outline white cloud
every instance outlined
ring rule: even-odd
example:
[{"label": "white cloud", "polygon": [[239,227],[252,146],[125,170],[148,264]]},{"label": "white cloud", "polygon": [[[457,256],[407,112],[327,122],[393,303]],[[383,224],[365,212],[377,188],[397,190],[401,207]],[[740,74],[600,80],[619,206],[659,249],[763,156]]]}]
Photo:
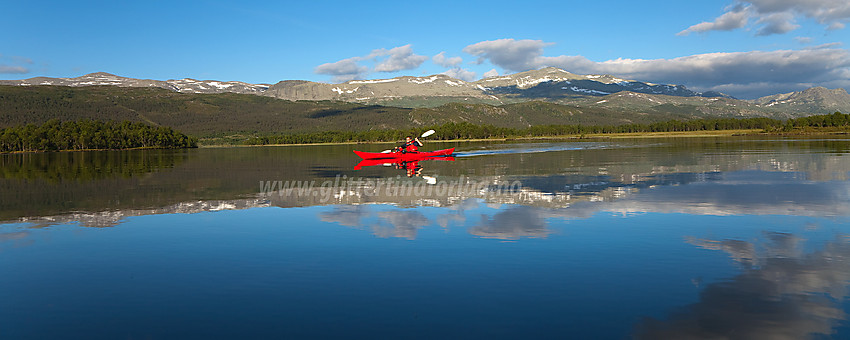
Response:
[{"label": "white cloud", "polygon": [[[850,83],[850,51],[830,45],[801,50],[755,51],[745,52],[700,54],[669,59],[618,59],[599,62],[592,61],[582,56],[563,56],[552,57],[542,56],[542,46],[549,45],[540,41],[533,45],[539,48],[528,48],[528,41],[515,41],[511,39],[505,39],[496,44],[484,42],[471,45],[465,49],[504,69],[518,72],[550,66],[558,67],[577,74],[611,74],[622,78],[670,84],[682,84],[698,90],[737,90],[724,93],[747,98],[776,93],[776,89],[800,90],[812,85],[823,86]],[[520,44],[522,48],[510,46],[512,44]]]},{"label": "white cloud", "polygon": [[[372,51],[369,55],[361,57],[353,57],[345,59],[332,63],[328,63],[317,66],[314,70],[314,73],[334,76],[333,80],[336,82],[343,82],[356,79],[362,79],[371,72],[394,72],[418,68],[429,57],[421,55],[415,55],[410,44],[390,49],[377,49]],[[361,64],[365,62],[375,63],[374,69]]]},{"label": "white cloud", "polygon": [[475,81],[477,78],[477,73],[475,72],[460,68],[454,68],[441,73],[450,77],[466,81]]},{"label": "white cloud", "polygon": [[[683,84],[702,90],[717,90],[738,96],[753,97],[774,93],[779,88],[798,90],[808,87],[833,81],[850,78],[850,53],[846,50],[829,48],[822,49],[763,51],[703,54],[669,59],[644,60],[620,59],[596,63],[568,63],[560,66],[576,65],[580,69],[584,68],[587,73],[606,73],[628,78],[645,80],[663,83]],[[738,90],[731,93],[731,89]]]},{"label": "white cloud", "polygon": [[783,34],[801,27],[795,23],[797,17],[803,17],[813,19],[819,23],[827,26],[829,30],[843,29],[846,22],[850,21],[850,2],[843,0],[737,0],[735,5],[728,8],[726,12],[711,22],[705,22],[694,25],[679,33],[679,35],[686,35],[693,32],[704,32],[716,30],[731,30],[745,27],[750,19],[756,19],[755,26],[763,25],[756,31],[756,35]]},{"label": "white cloud", "polygon": [[494,64],[509,70],[518,71],[522,71],[535,68],[534,60],[542,55],[544,47],[553,44],[544,42],[540,40],[526,40],[501,39],[490,41],[484,41],[465,47],[462,51],[478,57],[477,64],[489,59]]},{"label": "white cloud", "polygon": [[31,71],[27,68],[21,66],[7,65],[0,65],[0,74],[25,74],[30,72]]},{"label": "white cloud", "polygon": [[[33,60],[29,58],[20,56],[10,56],[9,58],[15,62],[17,63],[28,64],[33,64]],[[2,56],[1,54],[0,57]]]},{"label": "white cloud", "polygon": [[456,67],[458,65],[462,62],[462,57],[453,57],[449,58],[445,56],[445,52],[440,52],[440,53],[432,57],[432,59],[437,65],[448,68]]},{"label": "white cloud", "polygon": [[380,59],[381,57],[388,56],[385,60],[380,61],[375,67],[374,70],[378,72],[395,72],[405,70],[416,69],[429,58],[423,55],[415,55],[410,44],[393,48],[389,50],[384,49],[374,50],[367,59]]},{"label": "white cloud", "polygon": [[850,2],[842,0],[749,0],[741,2],[749,2],[761,13],[767,14],[793,11],[814,19],[821,23],[827,23],[835,21],[845,21],[850,19]]},{"label": "white cloud", "polygon": [[499,76],[499,72],[495,69],[491,69],[491,70],[484,73],[483,76],[485,78],[494,77]]},{"label": "white cloud", "polygon": [[739,6],[737,6],[714,20],[713,22],[703,22],[692,26],[678,33],[677,35],[687,35],[693,32],[699,33],[714,30],[719,30],[728,31],[744,27],[748,22],[750,16],[749,9]]},{"label": "white cloud", "polygon": [[783,34],[799,28],[800,26],[794,23],[794,18],[793,14],[785,12],[780,13],[775,13],[761,17],[757,22],[757,24],[764,24],[757,32],[756,35],[761,36],[765,36],[775,34]]},{"label": "white cloud", "polygon": [[810,44],[813,42],[813,38],[809,37],[795,37],[794,40],[801,44]]},{"label": "white cloud", "polygon": [[0,62],[8,62],[12,65],[6,64],[0,64],[0,74],[23,74],[30,73],[30,68],[23,66],[19,66],[22,64],[33,64],[32,59],[20,56],[12,56],[0,54]]},{"label": "white cloud", "polygon": [[315,73],[320,74],[330,75],[334,76],[334,81],[339,82],[343,82],[355,79],[360,79],[369,71],[368,67],[358,65],[357,62],[362,59],[358,57],[344,59],[333,63],[328,63],[317,66],[314,70]]}]

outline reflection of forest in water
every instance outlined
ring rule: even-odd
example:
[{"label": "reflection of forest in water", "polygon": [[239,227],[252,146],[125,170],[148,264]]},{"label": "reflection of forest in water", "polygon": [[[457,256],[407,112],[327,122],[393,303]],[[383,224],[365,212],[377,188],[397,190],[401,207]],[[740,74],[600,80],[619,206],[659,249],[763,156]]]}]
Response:
[{"label": "reflection of forest in water", "polygon": [[204,200],[235,200],[256,197],[259,178],[277,178],[295,172],[303,177],[307,167],[317,161],[296,148],[228,148],[223,149],[102,151],[81,152],[1,155],[4,166],[0,179],[0,220],[53,215],[72,212],[95,212],[162,208]]},{"label": "reflection of forest in water", "polygon": [[51,152],[16,154],[0,154],[0,179],[34,180],[39,179],[55,184],[66,181],[82,182],[113,177],[128,178],[139,176],[162,169],[172,168],[183,162],[188,156],[187,151],[161,150],[134,150],[130,151],[96,152]]},{"label": "reflection of forest in water", "polygon": [[[535,143],[454,143],[459,152],[496,149],[509,151],[500,154],[458,158],[455,162],[423,162],[424,174],[445,182],[461,178],[497,184],[520,181],[526,195],[519,201],[513,193],[466,197],[413,197],[409,196],[347,197],[321,203],[315,197],[283,196],[259,197],[268,200],[271,205],[285,207],[337,204],[387,203],[402,206],[453,206],[467,198],[480,198],[492,203],[507,203],[555,209],[570,207],[570,215],[580,214],[582,202],[604,202],[610,206],[595,209],[647,210],[652,208],[639,199],[627,200],[636,195],[657,205],[674,206],[673,200],[650,194],[670,189],[664,196],[688,193],[692,208],[707,200],[708,209],[728,202],[725,209],[740,211],[756,207],[743,201],[763,201],[766,207],[797,202],[843,198],[827,186],[844,184],[850,164],[844,155],[850,148],[849,140],[769,140],[746,138],[684,138],[579,142],[584,148],[551,152],[509,153],[535,149]],[[358,159],[350,150],[384,147],[380,145],[271,147],[182,150],[142,150],[1,155],[0,180],[0,220],[55,215],[72,212],[94,212],[155,209],[204,200],[237,200],[258,198],[259,182],[272,180],[321,182],[339,176],[362,178],[389,178],[400,175],[397,170],[386,167],[374,167],[358,171],[352,169]],[[707,194],[672,188],[684,185],[711,193]],[[842,213],[818,202],[821,209],[833,214]],[[559,143],[540,143],[543,150]],[[759,178],[768,173],[786,174]],[[717,185],[698,187],[703,182]],[[407,181],[423,181],[421,177]]]}]

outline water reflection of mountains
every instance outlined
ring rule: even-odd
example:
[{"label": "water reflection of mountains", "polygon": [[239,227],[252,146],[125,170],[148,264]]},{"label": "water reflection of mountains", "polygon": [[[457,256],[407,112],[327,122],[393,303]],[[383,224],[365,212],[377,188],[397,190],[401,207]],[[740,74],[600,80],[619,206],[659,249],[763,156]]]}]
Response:
[{"label": "water reflection of mountains", "polygon": [[[506,204],[527,207],[508,211],[526,216],[529,221],[550,218],[584,218],[600,211],[621,212],[674,212],[723,215],[738,214],[848,215],[847,173],[850,161],[837,151],[836,141],[738,141],[733,143],[728,139],[700,139],[648,143],[643,141],[630,145],[617,144],[605,149],[466,157],[450,164],[429,164],[424,173],[444,182],[467,180],[497,188],[516,181],[522,184],[520,190],[467,192],[462,195],[357,195],[357,190],[338,190],[329,201],[318,196],[278,195],[261,195],[259,184],[264,181],[327,181],[338,175],[361,179],[391,178],[398,175],[390,169],[351,170],[351,164],[357,160],[348,146],[163,150],[141,157],[132,151],[120,157],[108,153],[94,158],[121,160],[90,163],[100,175],[84,177],[63,175],[61,162],[32,161],[22,157],[3,160],[17,168],[52,168],[56,175],[6,176],[0,178],[0,220],[36,219],[44,217],[58,221],[73,221],[88,213],[111,215],[112,221],[146,212],[150,214],[180,212],[180,206],[197,206],[197,202],[229,202],[225,206],[244,207],[263,206],[296,207],[323,205],[389,204],[400,208],[425,206],[454,207],[476,200],[484,204]],[[547,235],[545,228],[532,230],[496,231],[485,228],[473,229],[482,236],[511,234],[507,238]],[[396,185],[422,184],[423,178],[398,178]],[[86,167],[76,159],[66,166],[72,174]],[[510,225],[490,215],[480,225]],[[458,144],[459,148],[480,148],[473,145]],[[115,169],[141,169],[127,172]]]}]

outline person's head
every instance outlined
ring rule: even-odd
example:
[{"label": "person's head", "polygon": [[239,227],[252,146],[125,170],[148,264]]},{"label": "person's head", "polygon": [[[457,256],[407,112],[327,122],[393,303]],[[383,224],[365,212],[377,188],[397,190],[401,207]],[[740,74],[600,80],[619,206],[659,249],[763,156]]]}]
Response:
[{"label": "person's head", "polygon": [[407,140],[405,141],[409,141],[408,142],[412,140],[412,137],[411,136],[407,136],[405,139]]}]

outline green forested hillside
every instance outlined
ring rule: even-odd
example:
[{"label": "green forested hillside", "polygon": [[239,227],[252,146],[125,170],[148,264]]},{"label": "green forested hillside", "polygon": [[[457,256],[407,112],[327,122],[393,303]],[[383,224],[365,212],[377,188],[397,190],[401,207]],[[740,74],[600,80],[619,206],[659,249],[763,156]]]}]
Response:
[{"label": "green forested hillside", "polygon": [[260,96],[240,94],[182,94],[158,88],[127,88],[108,86],[76,87],[48,86],[0,86],[0,128],[34,123],[39,125],[51,119],[70,120],[86,119],[143,122],[154,125],[167,126],[197,137],[221,136],[240,133],[251,135],[303,133],[334,130],[341,131],[364,131],[390,129],[402,129],[448,123],[488,124],[500,127],[519,128],[544,124],[573,124],[614,125],[636,123],[649,123],[674,119],[692,119],[694,115],[673,113],[645,114],[600,108],[585,108],[541,102],[527,102],[500,106],[452,103],[438,107],[413,109],[326,101],[290,101]]},{"label": "green forested hillside", "polygon": [[[757,128],[779,132],[803,128],[846,127],[847,116],[840,114],[806,117],[785,122],[764,117],[747,119],[715,118],[677,107],[649,112],[582,107],[544,102],[524,102],[498,106],[468,103],[450,103],[439,107],[414,109],[325,101],[290,101],[245,94],[183,94],[157,88],[29,86],[0,86],[0,128],[16,127],[53,121],[52,126],[61,122],[86,120],[139,122],[160,127],[169,127],[196,137],[239,136],[235,138],[219,138],[213,141],[260,144],[285,143],[395,140],[424,129],[439,126],[442,138],[474,138],[620,132],[682,131]],[[92,142],[82,138],[85,144],[59,148],[87,148]]]},{"label": "green forested hillside", "polygon": [[0,128],[33,123],[40,124],[52,119],[69,120],[87,119],[141,122],[155,125],[168,126],[194,136],[209,136],[234,133],[283,133],[317,131],[329,129],[340,130],[396,127],[398,123],[410,125],[409,109],[361,105],[338,102],[295,102],[253,95],[235,94],[183,94],[157,88],[126,88],[107,86],[96,86],[79,88],[54,86],[0,86]]}]

